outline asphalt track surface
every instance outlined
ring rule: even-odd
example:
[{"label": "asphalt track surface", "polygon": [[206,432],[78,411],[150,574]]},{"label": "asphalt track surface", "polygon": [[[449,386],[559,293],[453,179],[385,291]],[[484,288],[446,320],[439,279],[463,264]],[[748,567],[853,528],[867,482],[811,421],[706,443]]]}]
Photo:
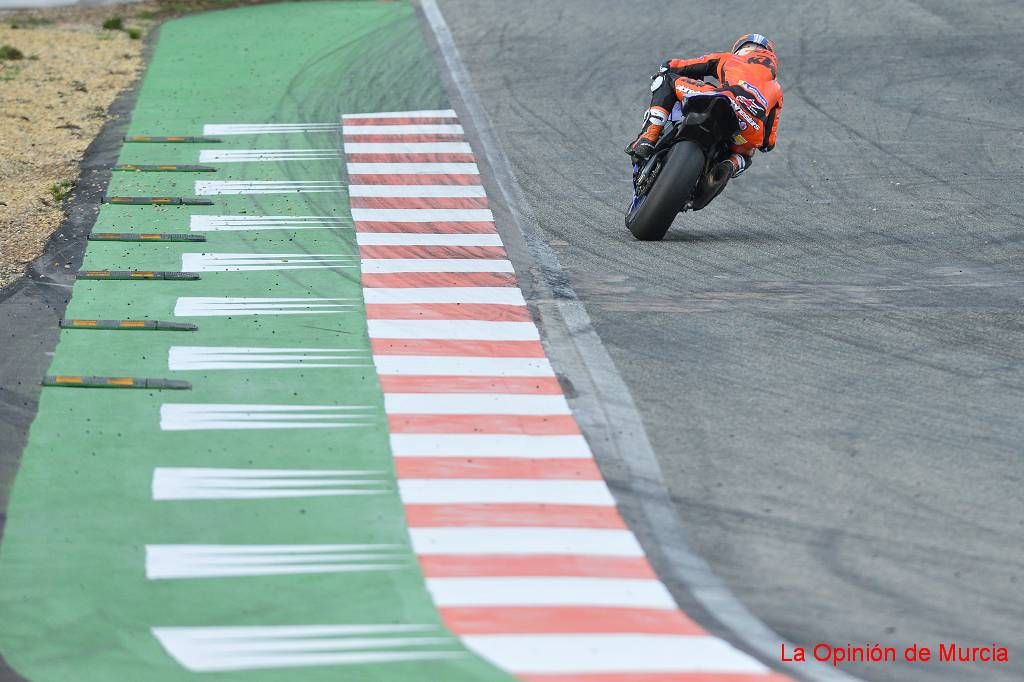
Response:
[{"label": "asphalt track surface", "polygon": [[[1019,3],[935,1],[852,4],[835,1],[777,4],[665,2],[655,5],[592,0],[524,1],[441,0],[440,6],[532,210],[637,402],[691,543],[743,602],[777,633],[798,644],[1000,644],[1010,648],[1009,665],[851,665],[844,669],[866,680],[1018,680],[1024,677],[1024,445],[1024,263],[1020,255],[1023,211],[1015,195],[1022,173],[1019,107],[1024,60],[1012,50],[1024,12]],[[622,210],[629,196],[628,167],[620,148],[636,133],[647,98],[646,78],[664,58],[727,49],[736,35],[749,30],[768,34],[779,44],[785,100],[779,144],[707,210],[681,217],[663,243],[635,243],[622,226]]]}]

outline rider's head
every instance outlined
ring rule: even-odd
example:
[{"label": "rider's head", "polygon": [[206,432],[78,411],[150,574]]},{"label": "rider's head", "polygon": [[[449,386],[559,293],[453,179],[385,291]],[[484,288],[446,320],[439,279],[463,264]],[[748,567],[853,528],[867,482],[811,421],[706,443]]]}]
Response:
[{"label": "rider's head", "polygon": [[760,34],[745,34],[736,40],[732,49],[732,53],[744,54],[756,50],[767,50],[775,54],[775,46],[769,39]]}]

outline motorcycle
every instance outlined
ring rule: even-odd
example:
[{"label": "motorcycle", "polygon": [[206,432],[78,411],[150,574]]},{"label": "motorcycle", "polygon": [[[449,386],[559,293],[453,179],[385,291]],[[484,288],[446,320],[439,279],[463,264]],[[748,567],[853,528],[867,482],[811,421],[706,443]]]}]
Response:
[{"label": "motorcycle", "polygon": [[705,208],[725,187],[731,175],[731,166],[719,163],[728,158],[731,146],[739,132],[739,124],[728,96],[720,93],[690,95],[684,102],[675,104],[653,154],[647,161],[633,164],[633,179],[634,195],[625,215],[625,225],[637,240],[656,241],[663,238],[678,213]]}]

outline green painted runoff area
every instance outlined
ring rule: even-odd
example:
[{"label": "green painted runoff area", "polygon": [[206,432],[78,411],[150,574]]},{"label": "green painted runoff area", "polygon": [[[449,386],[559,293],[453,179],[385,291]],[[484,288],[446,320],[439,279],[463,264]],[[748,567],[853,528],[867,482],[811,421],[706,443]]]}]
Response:
[{"label": "green painted runoff area", "polygon": [[[78,281],[66,314],[70,318],[169,320],[198,323],[197,332],[63,330],[49,374],[182,378],[194,384],[191,391],[45,388],[16,481],[0,550],[0,652],[13,669],[33,681],[227,680],[506,680],[511,678],[470,654],[446,660],[191,673],[168,654],[150,631],[152,627],[439,624],[411,549],[392,468],[381,390],[371,363],[353,229],[209,231],[207,243],[89,242],[83,269],[177,271],[185,253],[331,254],[352,267],[202,273],[200,281]],[[414,13],[407,2],[322,2],[269,5],[197,15],[165,23],[140,92],[128,135],[202,135],[204,123],[338,123],[342,113],[447,108],[446,99]],[[144,546],[187,544],[319,545],[353,543],[399,545],[400,569],[289,575],[147,580]],[[365,470],[384,480],[383,494],[272,499],[153,500],[152,479],[156,467]],[[95,232],[188,232],[190,215],[335,216],[350,224],[345,192],[214,196],[214,206],[176,207],[102,205]],[[162,403],[361,406],[359,426],[340,428],[161,430]],[[340,157],[292,162],[211,163],[217,173],[114,173],[110,195],[192,196],[194,181],[345,181]],[[170,346],[348,349],[353,367],[169,371]],[[200,149],[340,149],[340,130],[302,134],[222,136],[222,144],[124,144],[118,164],[197,164]],[[178,297],[332,298],[353,306],[329,314],[174,316]]]}]

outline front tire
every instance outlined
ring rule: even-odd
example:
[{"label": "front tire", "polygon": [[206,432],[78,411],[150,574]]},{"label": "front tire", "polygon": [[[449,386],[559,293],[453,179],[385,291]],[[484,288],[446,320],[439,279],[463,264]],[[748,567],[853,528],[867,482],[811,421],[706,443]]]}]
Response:
[{"label": "front tire", "polygon": [[699,146],[692,142],[684,141],[675,145],[667,154],[667,158],[650,191],[625,217],[625,224],[637,240],[654,241],[661,240],[684,204],[690,197],[704,169],[705,157]]}]

